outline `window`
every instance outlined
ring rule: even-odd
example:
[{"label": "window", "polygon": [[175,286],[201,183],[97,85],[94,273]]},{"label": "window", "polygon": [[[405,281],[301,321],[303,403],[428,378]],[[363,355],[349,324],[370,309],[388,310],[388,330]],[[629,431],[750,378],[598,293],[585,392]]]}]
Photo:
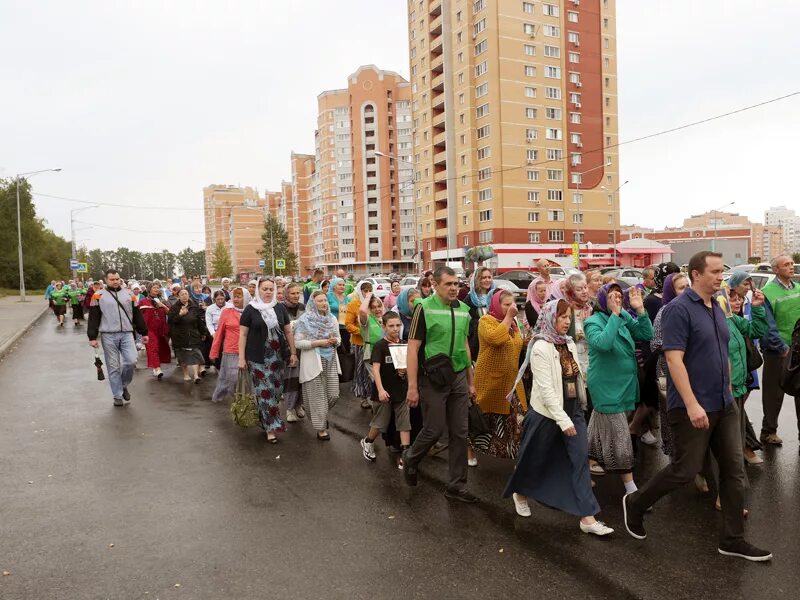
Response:
[{"label": "window", "polygon": [[608,205],[612,205],[613,203],[613,196],[612,194],[608,194],[607,197],[607,201]]},{"label": "window", "polygon": [[563,221],[563,210],[559,209],[548,209],[548,221]]},{"label": "window", "polygon": [[606,88],[610,87],[610,78],[606,77],[605,79],[604,77],[604,85]]},{"label": "window", "polygon": [[584,222],[582,213],[573,213],[572,217],[574,218],[572,220],[574,224],[581,224]]},{"label": "window", "polygon": [[544,35],[550,37],[560,37],[560,28],[555,26],[547,25],[543,25],[543,31]]},{"label": "window", "polygon": [[575,52],[569,52],[568,55],[568,59],[570,63],[579,63],[580,61],[580,57],[579,53]]},{"label": "window", "polygon": [[[459,93],[459,105],[464,105],[465,103],[465,96],[462,92],[460,95]],[[488,84],[486,84],[487,86],[487,92],[488,90]],[[476,93],[477,95],[477,91],[476,89]]]},{"label": "window", "polygon": [[610,107],[610,99],[609,97],[605,97],[605,105],[606,107]]},{"label": "window", "polygon": [[493,240],[493,232],[492,230],[488,230],[486,231],[480,231],[479,234],[479,241],[485,243],[494,241]]},{"label": "window", "polygon": [[486,29],[486,18],[482,18],[474,24],[474,35],[477,35]]},{"label": "window", "polygon": [[473,13],[477,13],[485,8],[485,0],[475,0],[473,4]]},{"label": "window", "polygon": [[570,92],[570,102],[578,106],[581,102],[581,94],[579,93],[574,92]]},{"label": "window", "polygon": [[551,161],[557,161],[562,160],[563,156],[562,150],[551,148],[547,148],[547,159]]},{"label": "window", "polygon": [[536,77],[536,66],[526,65],[524,67],[524,73],[526,77]]},{"label": "window", "polygon": [[483,40],[477,44],[476,43],[474,55],[477,56],[481,54],[487,50],[487,46],[488,46],[487,40]]},{"label": "window", "polygon": [[564,242],[564,234],[563,230],[549,230],[548,233],[548,241],[553,242]]},{"label": "window", "polygon": [[475,66],[475,77],[478,77],[484,74],[488,71],[487,61],[484,60],[484,61]]},{"label": "window", "polygon": [[463,215],[462,218],[462,224],[464,225],[468,225],[468,215]]},{"label": "window", "polygon": [[480,161],[482,159],[489,158],[491,155],[491,150],[490,146],[486,146],[479,148],[477,151],[477,157]]},{"label": "window", "polygon": [[562,116],[561,109],[559,108],[554,108],[549,107],[545,108],[545,118],[560,120]]},{"label": "window", "polygon": [[527,177],[528,181],[539,181],[539,171],[537,170],[528,170],[527,173]]},{"label": "window", "polygon": [[476,118],[480,118],[485,116],[489,114],[489,106],[488,104],[484,104],[479,106],[476,108]]},{"label": "window", "polygon": [[492,209],[487,209],[489,210],[485,210],[479,211],[479,221],[482,222],[487,222],[492,220]]},{"label": "window", "polygon": [[580,165],[582,162],[582,155],[579,153],[572,153],[570,156],[571,165],[574,166]]},{"label": "window", "polygon": [[528,23],[524,23],[523,26],[523,33],[532,37],[535,36],[535,26],[532,24]]},{"label": "window", "polygon": [[563,181],[563,170],[559,169],[547,169],[547,177],[549,181]]},{"label": "window", "polygon": [[532,87],[525,87],[525,96],[529,98],[536,98],[536,88]]},{"label": "window", "polygon": [[540,233],[538,232],[530,232],[529,231],[528,236],[529,243],[540,243]]},{"label": "window", "polygon": [[535,56],[536,54],[536,50],[535,46],[529,44],[525,44],[524,47],[524,54],[527,56]]},{"label": "window", "polygon": [[584,234],[576,232],[574,232],[573,235],[573,241],[575,242],[582,243],[585,241],[584,236]]},{"label": "window", "polygon": [[580,173],[572,173],[571,176],[571,183],[576,184],[578,185],[582,183],[582,174]]},{"label": "window", "polygon": [[550,87],[545,87],[545,97],[549,99],[561,99],[561,92],[560,88]]},{"label": "window", "polygon": [[535,119],[537,116],[537,109],[535,108],[527,107],[525,110],[525,114],[526,118],[531,119]]},{"label": "window", "polygon": [[[530,202],[539,203],[540,199],[540,192],[537,190],[529,190],[528,193],[528,201]],[[537,215],[537,221],[539,220]]]},{"label": "window", "polygon": [[575,45],[579,45],[580,44],[579,39],[579,33],[577,32],[569,32],[568,35],[568,41],[573,44]]},{"label": "window", "polygon": [[537,211],[529,211],[528,214],[528,222],[540,222],[540,213]]},{"label": "window", "polygon": [[464,73],[462,72],[458,74],[458,81],[459,85],[463,84],[464,82]]},{"label": "window", "polygon": [[546,66],[545,69],[545,77],[551,78],[560,79],[561,75],[561,71],[560,67]]},{"label": "window", "polygon": [[526,159],[529,161],[534,161],[538,160],[538,155],[539,151],[536,149],[528,149],[526,152]]},{"label": "window", "polygon": [[534,4],[531,2],[523,2],[522,4],[523,12],[529,14],[533,14],[534,12]]},{"label": "window", "polygon": [[478,170],[477,177],[478,181],[484,181],[490,179],[492,174],[492,170],[491,167],[489,167]]},{"label": "window", "polygon": [[567,15],[568,19],[569,22],[578,23],[579,19],[579,16],[577,12],[572,11],[568,11]]},{"label": "window", "polygon": [[[489,188],[485,189],[479,190],[479,202],[487,201],[492,199],[492,189]],[[491,215],[491,211],[489,211],[490,213]]]},{"label": "window", "polygon": [[546,139],[553,140],[562,140],[562,133],[561,129],[557,128],[546,128]]},{"label": "window", "polygon": [[582,204],[583,202],[583,194],[579,192],[573,192],[573,203],[576,204]]},{"label": "window", "polygon": [[581,78],[579,73],[574,72],[570,72],[569,77],[570,84],[571,83],[575,84],[579,87],[581,87]]},{"label": "window", "polygon": [[551,201],[562,201],[562,190],[556,189],[549,189],[548,192],[548,200]]},{"label": "window", "polygon": [[530,129],[526,129],[526,140],[529,141],[529,142],[538,138],[538,134],[536,129],[528,128]]},{"label": "window", "polygon": [[603,21],[603,27],[606,29],[608,29],[609,24],[609,20],[608,18],[604,18]]},{"label": "window", "polygon": [[609,45],[609,40],[608,38],[604,38],[603,45],[605,49],[609,49],[610,43]]},{"label": "window", "polygon": [[544,45],[544,55],[547,57],[556,58],[560,58],[560,47],[548,45]]},{"label": "window", "polygon": [[[488,94],[488,82],[487,82],[480,85],[475,88],[475,95],[476,99]],[[463,97],[462,95],[462,99],[463,101]]]},{"label": "window", "polygon": [[491,131],[491,127],[490,125],[486,125],[477,129],[476,132],[477,139],[482,139],[489,136]]},{"label": "window", "polygon": [[465,122],[465,117],[464,113],[460,113],[459,116],[459,122],[460,124],[464,124]]}]

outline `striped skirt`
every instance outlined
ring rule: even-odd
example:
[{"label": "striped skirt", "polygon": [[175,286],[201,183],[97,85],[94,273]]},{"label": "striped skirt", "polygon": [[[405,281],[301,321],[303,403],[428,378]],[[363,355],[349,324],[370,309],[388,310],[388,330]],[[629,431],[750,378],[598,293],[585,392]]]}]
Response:
[{"label": "striped skirt", "polygon": [[595,410],[591,415],[588,427],[588,437],[589,457],[601,465],[607,473],[632,473],[634,462],[634,452],[626,413],[600,413]]},{"label": "striped skirt", "polygon": [[356,398],[371,398],[373,383],[369,373],[369,369],[367,364],[364,360],[364,350],[363,346],[353,344],[352,347],[352,352],[354,356],[355,366],[352,387],[352,391]]},{"label": "striped skirt", "polygon": [[313,428],[318,431],[322,431],[328,429],[328,411],[337,403],[339,396],[339,382],[336,361],[321,359],[322,365],[322,372],[312,380],[302,383],[302,392]]}]

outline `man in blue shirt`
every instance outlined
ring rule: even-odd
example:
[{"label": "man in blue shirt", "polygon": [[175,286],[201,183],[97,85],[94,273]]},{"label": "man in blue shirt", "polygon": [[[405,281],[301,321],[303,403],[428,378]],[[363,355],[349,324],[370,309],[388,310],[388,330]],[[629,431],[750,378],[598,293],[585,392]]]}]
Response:
[{"label": "man in blue shirt", "polygon": [[773,555],[750,544],[744,540],[744,506],[745,480],[740,416],[732,397],[728,348],[730,334],[724,313],[713,297],[720,289],[724,267],[721,253],[702,251],[691,257],[688,267],[692,287],[665,307],[663,315],[663,346],[668,368],[668,418],[673,438],[673,461],[637,491],[623,496],[623,512],[627,531],[638,540],[647,538],[642,519],[645,511],[662,497],[691,481],[702,468],[705,455],[710,448],[719,465],[719,493],[722,510],[722,522],[718,550],[721,555],[738,557],[753,561],[768,561]]}]

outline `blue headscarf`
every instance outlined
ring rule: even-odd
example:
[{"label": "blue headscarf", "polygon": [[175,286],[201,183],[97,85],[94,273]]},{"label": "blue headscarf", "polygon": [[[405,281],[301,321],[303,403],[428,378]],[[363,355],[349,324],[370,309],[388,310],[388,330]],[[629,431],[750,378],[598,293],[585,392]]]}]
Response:
[{"label": "blue headscarf", "polygon": [[343,300],[339,301],[334,292],[335,287],[339,282],[343,282],[345,281],[341,278],[334,276],[330,281],[330,290],[327,295],[330,311],[334,316],[338,317],[339,313],[347,304],[350,298],[345,294]]},{"label": "blue headscarf", "polygon": [[409,292],[414,288],[405,288],[399,293],[395,307],[397,311],[402,316],[407,318],[411,318],[412,314],[412,309],[409,305],[408,298]]},{"label": "blue headscarf", "polygon": [[496,289],[495,281],[492,281],[492,285],[486,294],[480,294],[476,291],[480,289],[480,276],[484,271],[489,269],[485,267],[480,267],[473,273],[470,284],[470,290],[468,297],[473,306],[477,308],[483,307],[488,309],[490,306],[491,299]]}]

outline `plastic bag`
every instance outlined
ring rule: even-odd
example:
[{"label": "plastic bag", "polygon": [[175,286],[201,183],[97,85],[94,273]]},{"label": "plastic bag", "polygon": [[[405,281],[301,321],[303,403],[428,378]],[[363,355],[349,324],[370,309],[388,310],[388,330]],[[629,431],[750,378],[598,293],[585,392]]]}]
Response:
[{"label": "plastic bag", "polygon": [[230,408],[230,411],[234,422],[241,427],[246,428],[256,426],[259,422],[259,416],[255,401],[254,395],[248,373],[246,370],[240,368],[233,401]]}]

